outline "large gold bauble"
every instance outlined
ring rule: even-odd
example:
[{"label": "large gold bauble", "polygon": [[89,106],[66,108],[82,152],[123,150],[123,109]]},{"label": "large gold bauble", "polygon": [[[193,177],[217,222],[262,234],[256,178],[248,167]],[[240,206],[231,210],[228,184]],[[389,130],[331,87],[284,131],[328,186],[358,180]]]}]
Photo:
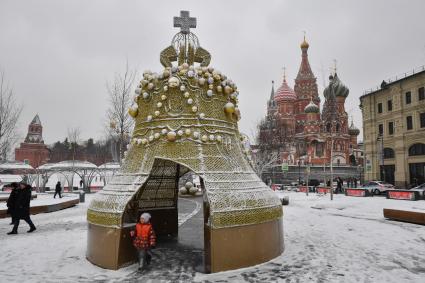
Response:
[{"label": "large gold bauble", "polygon": [[136,118],[138,114],[138,109],[136,108],[129,108],[128,112],[131,117]]},{"label": "large gold bauble", "polygon": [[227,114],[231,114],[235,112],[235,105],[233,103],[229,102],[225,104],[224,109]]},{"label": "large gold bauble", "polygon": [[176,138],[177,134],[173,131],[171,131],[167,133],[167,140],[173,142],[177,139]]}]

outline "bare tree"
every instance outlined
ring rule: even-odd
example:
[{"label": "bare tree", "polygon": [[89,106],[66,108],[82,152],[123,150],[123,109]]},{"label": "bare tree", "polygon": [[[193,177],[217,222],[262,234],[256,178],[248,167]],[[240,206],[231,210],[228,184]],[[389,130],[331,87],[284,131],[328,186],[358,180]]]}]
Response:
[{"label": "bare tree", "polygon": [[128,61],[127,60],[124,74],[116,73],[112,83],[107,83],[107,91],[109,96],[110,104],[107,110],[107,116],[108,122],[106,129],[110,136],[116,141],[118,150],[118,160],[121,164],[122,155],[128,142],[129,135],[134,124],[133,119],[128,115],[128,110],[132,103],[132,91],[137,71],[129,69]]},{"label": "bare tree", "polygon": [[68,128],[67,135],[68,139],[70,143],[70,148],[72,152],[72,159],[74,163],[75,159],[75,158],[78,145],[78,141],[80,140],[80,136],[81,132],[80,128],[76,127],[72,128]]},{"label": "bare tree", "polygon": [[22,105],[17,104],[14,97],[13,90],[9,86],[5,80],[4,72],[0,72],[0,160],[6,160],[10,153],[13,147],[17,141],[18,137],[16,129],[18,120],[22,111]]}]

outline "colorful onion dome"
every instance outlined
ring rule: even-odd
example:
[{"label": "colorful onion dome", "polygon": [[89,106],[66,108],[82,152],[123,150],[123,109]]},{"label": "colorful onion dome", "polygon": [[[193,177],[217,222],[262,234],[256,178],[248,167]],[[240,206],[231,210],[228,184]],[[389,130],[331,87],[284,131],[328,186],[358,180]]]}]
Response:
[{"label": "colorful onion dome", "polygon": [[297,99],[296,95],[293,89],[288,86],[290,85],[287,84],[285,76],[284,77],[282,85],[276,90],[275,97],[276,102],[283,101],[293,101]]},{"label": "colorful onion dome", "polygon": [[341,82],[337,74],[335,72],[335,75],[329,77],[330,82],[328,86],[324,89],[324,94],[326,100],[332,96],[339,97],[347,97],[349,93],[349,89]]},{"label": "colorful onion dome", "polygon": [[351,123],[351,124],[348,130],[350,136],[351,135],[355,135],[355,136],[359,135],[360,131],[354,124],[352,120]]},{"label": "colorful onion dome", "polygon": [[305,38],[305,34],[304,33],[304,37],[303,41],[300,46],[302,50],[303,49],[308,49],[309,47],[309,45]]},{"label": "colorful onion dome", "polygon": [[310,103],[304,108],[304,112],[307,113],[319,113],[320,111],[319,107],[311,100],[310,99]]}]

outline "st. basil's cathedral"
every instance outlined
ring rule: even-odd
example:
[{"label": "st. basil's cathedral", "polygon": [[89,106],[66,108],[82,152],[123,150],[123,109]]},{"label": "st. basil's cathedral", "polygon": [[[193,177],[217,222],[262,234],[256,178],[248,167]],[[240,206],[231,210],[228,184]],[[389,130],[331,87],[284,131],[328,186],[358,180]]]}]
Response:
[{"label": "st. basil's cathedral", "polygon": [[278,152],[276,163],[286,163],[290,165],[304,164],[319,165],[330,165],[331,149],[333,143],[333,165],[356,165],[360,162],[356,160],[354,152],[358,149],[357,138],[360,131],[354,126],[353,122],[349,125],[347,112],[345,110],[345,101],[350,91],[341,81],[335,71],[329,78],[329,84],[324,90],[324,96],[325,100],[322,113],[320,111],[320,100],[316,78],[312,72],[308,58],[309,45],[305,39],[301,44],[302,57],[301,64],[295,81],[294,90],[289,86],[284,75],[282,85],[275,91],[273,86],[267,106],[267,114],[259,128],[259,143],[274,141],[279,145],[270,147]]}]

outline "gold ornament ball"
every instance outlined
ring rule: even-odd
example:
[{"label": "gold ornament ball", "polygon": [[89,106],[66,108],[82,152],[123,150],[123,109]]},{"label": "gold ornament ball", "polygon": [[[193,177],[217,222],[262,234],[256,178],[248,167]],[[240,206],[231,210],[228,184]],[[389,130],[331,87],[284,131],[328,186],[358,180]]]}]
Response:
[{"label": "gold ornament ball", "polygon": [[190,94],[189,92],[185,92],[184,95],[185,98],[187,98],[191,95]]},{"label": "gold ornament ball", "polygon": [[233,90],[230,86],[225,86],[225,90],[224,88],[226,94],[231,94]]},{"label": "gold ornament ball", "polygon": [[138,109],[136,108],[130,108],[128,111],[129,115],[134,118],[137,117],[138,111]]},{"label": "gold ornament ball", "polygon": [[208,141],[208,136],[207,135],[203,135],[201,138],[202,141],[204,142]]},{"label": "gold ornament ball", "polygon": [[160,115],[160,111],[155,111],[154,114],[155,116],[159,116]]},{"label": "gold ornament ball", "polygon": [[163,101],[167,99],[167,96],[165,95],[161,95],[161,100],[163,100]]},{"label": "gold ornament ball", "polygon": [[167,140],[171,142],[174,142],[176,139],[177,134],[173,131],[171,131],[167,133]]},{"label": "gold ornament ball", "polygon": [[161,108],[162,107],[162,103],[160,102],[157,103],[157,108]]},{"label": "gold ornament ball", "polygon": [[189,136],[191,135],[191,130],[190,129],[186,129],[185,132],[186,135]]},{"label": "gold ornament ball", "polygon": [[198,111],[198,107],[197,106],[193,106],[192,108],[192,112],[196,113]]},{"label": "gold ornament ball", "polygon": [[227,114],[231,114],[235,112],[235,105],[233,103],[229,102],[225,104],[224,109]]}]

